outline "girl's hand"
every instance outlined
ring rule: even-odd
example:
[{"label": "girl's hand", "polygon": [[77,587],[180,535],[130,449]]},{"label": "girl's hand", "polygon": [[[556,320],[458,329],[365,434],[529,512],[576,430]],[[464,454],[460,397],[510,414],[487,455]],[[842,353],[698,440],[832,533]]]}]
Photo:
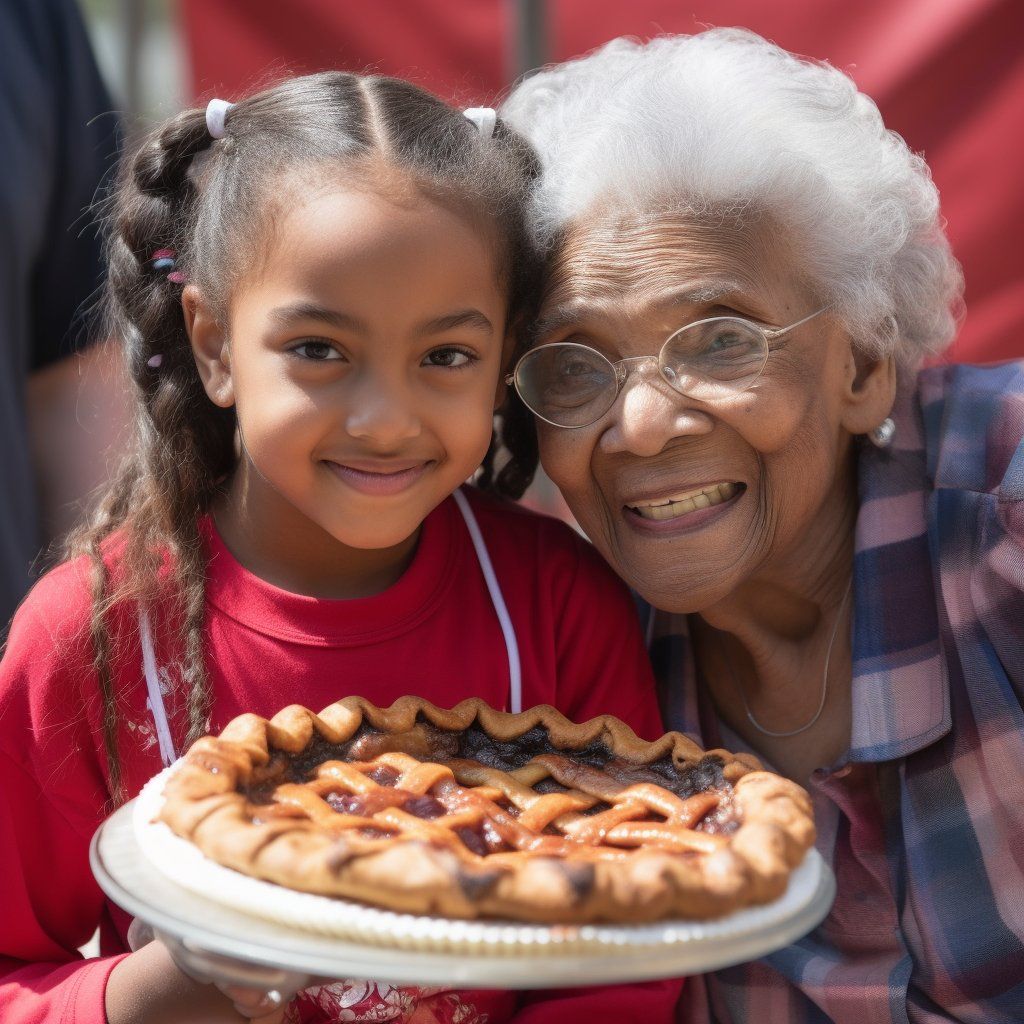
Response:
[{"label": "girl's hand", "polygon": [[312,983],[313,979],[306,975],[270,967],[264,967],[206,951],[156,931],[155,936],[166,948],[177,967],[184,973],[200,982],[213,984],[231,1000],[238,1013],[261,1024],[275,1024],[282,1019],[286,1005],[296,992]]},{"label": "girl's hand", "polygon": [[232,986],[217,986],[232,1001],[234,1008],[243,1018],[247,1018],[255,1024],[282,1024],[287,1002],[276,989],[266,992],[262,990]]},{"label": "girl's hand", "polygon": [[261,1024],[280,1024],[291,995],[308,981],[305,977],[270,968],[265,968],[186,947],[175,938],[156,936],[162,941],[151,941],[151,930],[134,926],[129,938],[135,951],[116,965],[108,980],[105,1003],[108,1024],[181,1024],[202,1021],[206,1024],[235,1024],[246,1020]]}]

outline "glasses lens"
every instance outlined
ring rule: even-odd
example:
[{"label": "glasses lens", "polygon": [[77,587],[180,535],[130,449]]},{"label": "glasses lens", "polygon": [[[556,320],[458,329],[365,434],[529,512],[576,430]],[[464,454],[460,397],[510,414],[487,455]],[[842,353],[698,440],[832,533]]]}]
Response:
[{"label": "glasses lens", "polygon": [[526,405],[537,415],[557,425],[569,427],[585,426],[598,420],[614,402],[617,392],[616,376],[612,364],[599,353],[589,347],[572,343],[558,343],[537,348],[526,355],[517,368],[515,382],[518,393]]},{"label": "glasses lens", "polygon": [[670,338],[666,344],[663,356],[664,373],[676,389],[693,397],[712,397],[743,390],[751,385],[762,372],[768,356],[767,341],[762,331],[754,325],[742,320],[730,318],[714,318],[685,327]]}]

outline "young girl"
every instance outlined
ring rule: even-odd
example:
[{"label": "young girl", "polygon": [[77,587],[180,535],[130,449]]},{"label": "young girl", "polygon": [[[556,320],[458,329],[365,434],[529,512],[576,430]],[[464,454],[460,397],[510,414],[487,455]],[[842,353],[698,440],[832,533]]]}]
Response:
[{"label": "young girl", "polygon": [[[128,917],[103,897],[90,874],[87,843],[104,816],[199,737],[247,711],[266,716],[295,701],[317,709],[354,692],[383,705],[411,692],[447,707],[472,694],[510,710],[548,702],[578,721],[609,711],[650,737],[661,730],[630,598],[595,554],[566,527],[460,485],[480,468],[489,488],[518,496],[535,468],[535,448],[509,417],[503,467],[496,473],[491,424],[532,280],[523,211],[534,164],[529,148],[487,110],[468,117],[402,81],[328,73],[287,82],[231,106],[218,101],[170,120],[139,151],[121,183],[109,244],[112,305],[135,385],[139,443],[79,541],[83,552],[42,579],[18,611],[0,672],[0,1013],[4,1023],[239,1020],[227,996],[180,973],[159,941],[127,953]],[[672,983],[576,993],[436,992],[340,983],[300,994],[285,1010],[247,1001],[248,1016],[293,1020],[538,1021],[668,1019],[677,988]],[[102,957],[84,962],[75,951],[99,926]]]}]

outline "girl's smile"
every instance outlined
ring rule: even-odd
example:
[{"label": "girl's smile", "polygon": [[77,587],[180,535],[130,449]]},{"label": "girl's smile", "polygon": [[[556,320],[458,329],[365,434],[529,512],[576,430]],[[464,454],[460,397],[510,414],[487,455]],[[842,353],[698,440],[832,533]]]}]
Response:
[{"label": "girl's smile", "polygon": [[394,461],[346,460],[342,462],[325,460],[324,464],[344,483],[363,494],[389,496],[401,494],[415,484],[436,464],[433,460],[425,461],[398,460]]}]

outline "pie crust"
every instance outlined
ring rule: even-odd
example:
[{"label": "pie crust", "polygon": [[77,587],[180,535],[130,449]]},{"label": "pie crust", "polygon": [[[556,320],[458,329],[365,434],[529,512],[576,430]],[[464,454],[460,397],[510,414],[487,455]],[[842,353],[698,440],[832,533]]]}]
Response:
[{"label": "pie crust", "polygon": [[797,784],[761,769],[755,757],[703,750],[679,732],[641,741],[624,722],[607,715],[576,725],[548,705],[510,715],[471,698],[446,711],[418,697],[403,697],[384,710],[359,697],[347,697],[317,714],[294,704],[268,720],[249,713],[233,719],[219,736],[198,739],[167,781],[160,819],[219,864],[300,891],[355,900],[405,912],[461,918],[496,917],[541,922],[638,922],[670,917],[707,919],[778,897],[815,838],[809,797]]}]

